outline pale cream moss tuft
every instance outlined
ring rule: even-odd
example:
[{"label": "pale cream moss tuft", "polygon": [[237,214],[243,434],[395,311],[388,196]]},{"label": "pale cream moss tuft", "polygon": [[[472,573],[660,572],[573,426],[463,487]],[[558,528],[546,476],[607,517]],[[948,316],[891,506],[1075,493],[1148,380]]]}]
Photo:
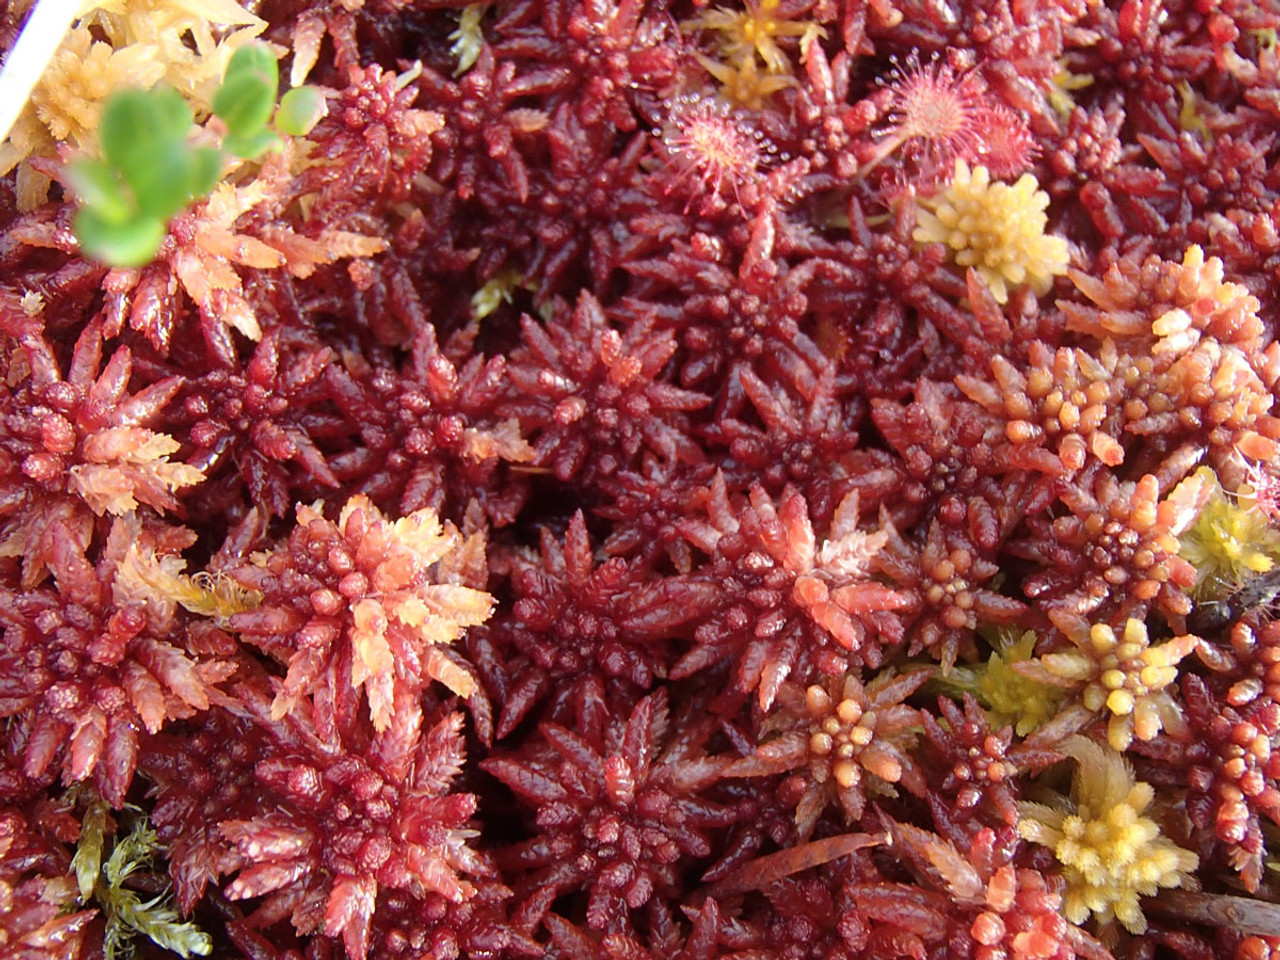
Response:
[{"label": "pale cream moss tuft", "polygon": [[707,31],[717,33],[722,62],[698,54],[697,59],[711,75],[721,83],[720,95],[736,106],[756,110],[762,109],[767,99],[775,93],[795,84],[789,56],[779,44],[779,39],[797,42],[803,59],[812,43],[825,37],[826,33],[816,22],[792,19],[806,10],[805,6],[793,9],[794,5],[783,6],[780,0],[746,0],[744,11],[717,6],[680,25],[682,32]]},{"label": "pale cream moss tuft", "polygon": [[938,194],[919,198],[918,224],[912,236],[918,244],[943,243],[952,251],[952,258],[959,267],[974,267],[999,303],[1006,303],[1011,288],[1028,285],[1041,296],[1049,291],[1054,277],[1067,273],[1068,247],[1065,239],[1046,234],[1048,197],[1031,174],[1025,174],[1012,185],[991,180],[989,172],[983,165],[971,169],[965,161],[957,159],[953,178]]},{"label": "pale cream moss tuft", "polygon": [[157,49],[157,59],[164,67],[164,80],[185,96],[200,115],[208,111],[212,95],[221,81],[233,51],[261,34],[266,27],[266,21],[251,13],[235,0],[99,0],[83,4],[84,24],[97,28],[117,50],[137,44],[149,44]]},{"label": "pale cream moss tuft", "polygon": [[459,14],[459,25],[447,38],[453,41],[450,51],[457,61],[457,65],[453,76],[458,76],[468,71],[476,62],[483,48],[484,39],[481,20],[488,7],[488,3],[472,3],[462,9]]},{"label": "pale cream moss tuft", "polygon": [[159,48],[154,44],[138,43],[116,50],[110,44],[95,40],[88,27],[80,26],[70,32],[32,94],[31,101],[37,115],[54,141],[68,141],[83,151],[97,152],[97,128],[103,102],[111,91],[125,87],[152,87],[165,75],[165,66],[157,60]]},{"label": "pale cream moss tuft", "polygon": [[1078,762],[1070,800],[1057,807],[1020,801],[1018,831],[1024,839],[1053,849],[1067,886],[1063,898],[1063,913],[1071,923],[1083,923],[1092,912],[1103,924],[1115,918],[1132,934],[1143,934],[1147,926],[1138,898],[1155,894],[1160,888],[1194,886],[1193,872],[1198,866],[1198,857],[1162,836],[1159,825],[1147,814],[1156,794],[1150,784],[1137,782],[1128,763],[1117,753],[1078,735],[1065,740],[1060,751]]},{"label": "pale cream moss tuft", "polygon": [[796,80],[790,73],[776,74],[762,70],[755,58],[748,58],[728,64],[722,63],[712,58],[698,54],[697,59],[707,72],[721,84],[719,95],[727,102],[737,107],[750,110],[763,110],[769,98],[780,91],[796,85]]},{"label": "pale cream moss tuft", "polygon": [[1272,528],[1267,518],[1249,495],[1231,496],[1223,490],[1215,473],[1209,467],[1200,467],[1195,474],[1208,492],[1207,501],[1194,522],[1180,539],[1180,555],[1197,569],[1197,591],[1203,596],[1222,595],[1251,576],[1269,571],[1275,566],[1275,557],[1280,554],[1280,533]]},{"label": "pale cream moss tuft", "polygon": [[112,587],[115,601],[121,608],[130,605],[147,606],[159,612],[162,617],[170,617],[175,603],[197,615],[211,618],[221,626],[225,626],[232,615],[256,608],[263,598],[258,592],[243,587],[227,576],[201,571],[192,576],[185,573],[186,561],[179,556],[157,554],[152,546],[136,537],[130,544],[116,571]]},{"label": "pale cream moss tuft", "polygon": [[1090,624],[1081,617],[1062,611],[1052,611],[1049,617],[1074,645],[1075,649],[1015,664],[1014,669],[1028,679],[1078,691],[1087,710],[1109,712],[1108,741],[1115,750],[1125,750],[1135,738],[1148,742],[1164,728],[1176,733],[1185,729],[1185,717],[1167,689],[1178,676],[1177,664],[1196,647],[1200,639],[1192,635],[1179,636],[1157,646],[1151,646],[1144,622],[1130,617],[1118,633],[1108,624]]}]

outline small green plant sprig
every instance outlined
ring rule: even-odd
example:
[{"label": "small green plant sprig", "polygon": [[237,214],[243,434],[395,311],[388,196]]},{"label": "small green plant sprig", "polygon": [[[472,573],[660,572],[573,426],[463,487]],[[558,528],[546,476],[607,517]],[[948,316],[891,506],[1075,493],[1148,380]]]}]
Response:
[{"label": "small green plant sprig", "polygon": [[[229,62],[223,81],[212,100],[213,111],[225,124],[227,132],[223,139],[223,147],[237,156],[253,160],[281,145],[281,133],[292,136],[305,136],[326,113],[323,95],[315,87],[305,86],[289,90],[281,99],[277,110],[276,99],[279,84],[278,65],[274,55],[265,44],[250,44],[237,50]],[[275,112],[274,125],[278,133],[267,128]]]},{"label": "small green plant sprig", "polygon": [[159,87],[149,90],[123,90],[109,97],[99,124],[102,159],[81,158],[67,167],[71,186],[81,203],[72,227],[84,252],[113,266],[140,266],[152,260],[166,234],[168,221],[189,202],[208,193],[219,178],[223,158],[216,149],[194,146],[188,139],[193,117],[183,97],[170,87]]},{"label": "small green plant sprig", "polygon": [[[80,158],[68,166],[69,184],[81,203],[72,227],[83,252],[114,267],[137,267],[152,261],[167,232],[169,220],[189,204],[209,194],[221,176],[226,153],[253,160],[282,145],[281,134],[304,137],[326,112],[323,94],[313,87],[299,87],[285,94],[277,109],[278,68],[274,54],[264,44],[251,44],[236,50],[211,104],[226,128],[221,150],[192,142],[193,115],[183,96],[168,86],[118,91],[108,98],[99,124],[101,158]],[[267,127],[275,113],[274,131]]]},{"label": "small green plant sprig", "polygon": [[103,857],[107,839],[108,811],[105,802],[94,798],[90,803],[84,819],[72,866],[76,877],[80,903],[93,903],[101,910],[106,922],[103,947],[105,960],[129,957],[133,951],[133,940],[139,935],[145,936],[157,945],[182,957],[207,956],[212,950],[212,938],[191,922],[182,922],[164,893],[146,901],[125,882],[141,872],[148,871],[153,854],[160,849],[155,832],[140,815],[126,836],[116,841],[105,861]]}]

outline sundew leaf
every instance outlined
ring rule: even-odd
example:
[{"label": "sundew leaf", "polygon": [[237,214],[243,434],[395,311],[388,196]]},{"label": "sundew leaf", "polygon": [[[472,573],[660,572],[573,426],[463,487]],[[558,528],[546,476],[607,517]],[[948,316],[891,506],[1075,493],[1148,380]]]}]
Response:
[{"label": "sundew leaf", "polygon": [[275,125],[281,132],[290,136],[306,136],[327,113],[327,104],[324,96],[316,87],[304,86],[287,91],[281,99],[275,120]]}]

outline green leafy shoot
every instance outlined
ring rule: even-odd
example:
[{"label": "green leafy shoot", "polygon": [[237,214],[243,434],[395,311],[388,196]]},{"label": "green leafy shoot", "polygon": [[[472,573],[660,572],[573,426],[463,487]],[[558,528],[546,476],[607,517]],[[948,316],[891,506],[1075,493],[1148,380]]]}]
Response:
[{"label": "green leafy shoot", "polygon": [[188,143],[193,117],[182,95],[164,85],[151,90],[122,90],[108,99],[99,125],[102,159],[82,158],[68,166],[69,184],[82,203],[73,226],[84,252],[114,266],[140,266],[150,261],[166,235],[168,220],[194,199],[210,192],[222,168],[218,151]]},{"label": "green leafy shoot", "polygon": [[212,950],[212,939],[192,923],[181,922],[165,893],[144,901],[137,891],[125,884],[131,877],[142,872],[150,873],[151,856],[160,849],[155,831],[141,817],[135,822],[130,833],[117,841],[104,863],[102,855],[106,842],[107,806],[102,800],[92,800],[84,818],[73,865],[82,902],[94,901],[105,917],[104,960],[129,957],[133,951],[133,940],[139,935],[145,936],[158,946],[186,958],[209,955]]},{"label": "green leafy shoot", "polygon": [[[226,125],[227,133],[222,142],[226,149],[243,158],[256,159],[267,151],[280,149],[282,133],[289,136],[305,136],[327,112],[324,95],[314,87],[302,87],[286,92],[276,109],[276,95],[279,85],[279,70],[274,54],[265,44],[250,44],[237,50],[230,60],[223,82],[212,101],[213,111]],[[277,133],[267,128],[274,111]]]},{"label": "green leafy shoot", "polygon": [[227,132],[223,140],[224,147],[239,156],[253,160],[265,152],[281,147],[280,137],[266,128],[275,108],[279,79],[277,61],[269,48],[262,44],[250,44],[236,50],[230,60],[222,83],[212,99],[213,112],[226,124]]},{"label": "green leafy shoot", "polygon": [[101,872],[102,858],[107,822],[107,805],[101,801],[91,802],[84,817],[75,855],[72,861],[72,867],[76,876],[80,902],[87,902],[91,897]]},{"label": "green leafy shoot", "polygon": [[[99,128],[101,158],[80,158],[67,167],[68,183],[81,204],[72,227],[84,253],[115,267],[139,267],[153,260],[166,236],[170,219],[194,201],[208,195],[222,174],[227,152],[251,161],[282,146],[282,134],[304,137],[327,112],[324,95],[312,86],[289,91],[276,109],[279,73],[275,55],[267,44],[255,43],[241,47],[231,56],[224,78],[212,100],[213,111],[226,127],[221,150],[192,143],[193,115],[180,93],[162,84],[150,90],[122,90],[106,100]],[[274,113],[279,133],[269,127]]]},{"label": "green leafy shoot", "polygon": [[458,76],[468,71],[475,63],[483,47],[484,38],[481,24],[481,20],[489,4],[485,3],[472,3],[462,9],[459,15],[459,27],[449,35],[449,39],[454,41],[450,53],[457,58],[457,66],[453,76]]}]

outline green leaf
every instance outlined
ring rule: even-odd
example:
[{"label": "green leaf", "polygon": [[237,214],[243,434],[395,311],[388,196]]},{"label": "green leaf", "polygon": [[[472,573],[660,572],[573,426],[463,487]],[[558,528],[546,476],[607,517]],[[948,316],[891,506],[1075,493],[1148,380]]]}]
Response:
[{"label": "green leaf", "polygon": [[317,88],[310,86],[303,86],[287,91],[281,99],[275,120],[276,127],[284,134],[292,136],[306,136],[327,113],[327,105],[325,97]]},{"label": "green leaf", "polygon": [[267,45],[262,43],[251,43],[237,49],[230,59],[223,78],[228,79],[251,74],[256,74],[268,80],[273,86],[278,84],[278,64],[275,56]]},{"label": "green leaf", "polygon": [[230,134],[237,136],[252,135],[266,126],[275,103],[275,88],[256,75],[244,75],[236,78],[228,77],[219,88],[213,99],[213,110],[225,123]]},{"label": "green leaf", "polygon": [[158,844],[156,832],[143,819],[135,823],[130,833],[117,841],[111,855],[103,866],[103,871],[110,889],[114,891],[130,876],[140,868],[147,865]]},{"label": "green leaf", "polygon": [[243,158],[253,160],[272,150],[279,150],[282,146],[282,141],[279,135],[265,129],[261,129],[256,132],[239,136],[230,133],[223,139],[223,146],[232,153]]},{"label": "green leaf", "polygon": [[193,176],[191,150],[185,143],[161,149],[150,159],[145,167],[125,172],[125,176],[135,195],[138,208],[143,214],[157,219],[166,220],[182,208],[190,199],[190,184]]},{"label": "green leaf", "polygon": [[153,218],[167,219],[189,202],[191,194],[193,151],[186,138],[192,127],[191,113],[180,94],[168,87],[158,87],[149,91],[127,90],[114,95],[107,101],[100,130],[105,157],[132,190],[139,209]]},{"label": "green leaf", "polygon": [[218,180],[222,170],[222,157],[219,151],[208,148],[197,148],[182,142],[157,155],[148,167],[129,179],[137,200],[137,206],[144,214],[166,221],[190,204],[192,200],[205,196]]},{"label": "green leaf", "polygon": [[261,44],[251,44],[236,51],[232,57],[221,85],[214,95],[212,105],[214,112],[224,121],[230,134],[241,138],[254,135],[266,126],[274,109],[279,81],[276,60],[268,48]]},{"label": "green leaf", "polygon": [[132,891],[118,890],[116,908],[111,918],[121,930],[117,939],[125,941],[131,932],[143,934],[160,947],[176,953],[186,959],[194,955],[207,956],[212,952],[212,939],[192,922],[180,923],[178,914],[166,901],[164,895],[143,903]]},{"label": "green leaf", "polygon": [[188,196],[187,202],[207,196],[221,177],[223,168],[223,155],[220,151],[210,148],[197,148],[190,151],[189,157],[190,163],[187,180]]},{"label": "green leaf", "polygon": [[100,216],[107,220],[119,223],[127,219],[136,207],[126,193],[115,169],[104,162],[88,158],[80,158],[66,167],[69,184],[82,205],[94,208]]},{"label": "green leaf", "polygon": [[73,222],[73,229],[83,252],[113,267],[141,267],[153,260],[167,233],[167,221],[141,214],[123,223],[112,222],[101,217],[95,209],[86,207],[78,211]]},{"label": "green leaf", "polygon": [[152,855],[159,849],[156,833],[144,820],[139,820],[127,836],[119,839],[101,870],[106,883],[96,886],[97,901],[106,919],[104,953],[107,960],[133,955],[132,941],[136,934],[144,935],[157,945],[187,958],[208,955],[212,950],[212,939],[194,924],[181,922],[165,892],[145,902],[124,883],[134,874],[148,869]]},{"label": "green leaf", "polygon": [[158,160],[183,143],[192,125],[192,115],[184,99],[172,88],[162,86],[147,90],[123,90],[112,95],[105,104],[99,127],[104,157],[131,182],[137,177],[146,178],[148,170],[155,166]]}]

